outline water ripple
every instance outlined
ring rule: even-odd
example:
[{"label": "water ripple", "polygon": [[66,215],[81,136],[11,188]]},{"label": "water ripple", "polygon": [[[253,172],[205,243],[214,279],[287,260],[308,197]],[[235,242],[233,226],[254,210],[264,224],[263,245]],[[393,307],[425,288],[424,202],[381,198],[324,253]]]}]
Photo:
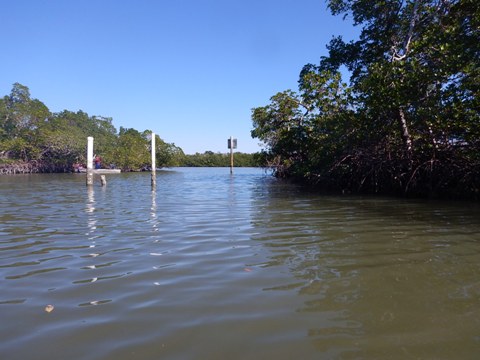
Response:
[{"label": "water ripple", "polygon": [[[240,169],[231,177],[228,169],[176,169],[158,172],[156,189],[151,191],[149,174],[136,173],[111,176],[106,187],[85,187],[85,178],[79,175],[38,175],[0,178],[0,197],[9,205],[0,210],[0,276],[5,282],[0,298],[0,313],[6,326],[1,330],[0,358],[16,359],[35,358],[107,359],[160,358],[355,358],[462,358],[478,353],[480,245],[480,209],[475,205],[435,203],[374,198],[332,197],[309,193],[294,185],[276,181],[258,169]],[[51,314],[43,311],[48,303],[55,306]],[[52,346],[52,341],[70,346]]]}]

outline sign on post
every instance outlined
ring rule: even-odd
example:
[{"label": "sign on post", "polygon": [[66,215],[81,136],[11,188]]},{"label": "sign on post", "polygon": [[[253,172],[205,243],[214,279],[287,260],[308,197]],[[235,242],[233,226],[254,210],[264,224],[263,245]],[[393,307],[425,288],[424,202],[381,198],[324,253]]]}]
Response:
[{"label": "sign on post", "polygon": [[235,138],[230,137],[227,142],[228,149],[230,149],[230,173],[233,174],[233,149],[236,149],[237,147],[237,139]]},{"label": "sign on post", "polygon": [[236,149],[237,147],[237,140],[238,139],[234,138],[235,139],[229,138],[227,143],[228,149]]}]

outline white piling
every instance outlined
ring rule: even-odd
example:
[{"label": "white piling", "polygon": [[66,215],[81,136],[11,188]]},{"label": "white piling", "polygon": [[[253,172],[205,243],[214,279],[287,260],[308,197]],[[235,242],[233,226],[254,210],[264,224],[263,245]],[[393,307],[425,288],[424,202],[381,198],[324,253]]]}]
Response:
[{"label": "white piling", "polygon": [[234,164],[233,159],[233,138],[234,137],[230,136],[230,174],[233,174],[233,168]]},{"label": "white piling", "polygon": [[93,141],[94,141],[93,137],[88,137],[87,140],[87,164],[86,181],[86,186],[93,185]]},{"label": "white piling", "polygon": [[151,137],[151,184],[152,188],[156,188],[156,147],[155,134],[156,133],[152,132]]}]

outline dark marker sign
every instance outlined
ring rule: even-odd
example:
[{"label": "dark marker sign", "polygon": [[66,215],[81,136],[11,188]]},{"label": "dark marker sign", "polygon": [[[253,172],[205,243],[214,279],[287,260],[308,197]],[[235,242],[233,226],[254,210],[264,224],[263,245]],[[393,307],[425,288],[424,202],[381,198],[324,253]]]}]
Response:
[{"label": "dark marker sign", "polygon": [[[228,139],[228,149],[233,149],[231,148],[236,149],[237,147],[237,139],[230,139],[232,138]],[[232,148],[232,144],[233,142],[233,146]]]}]

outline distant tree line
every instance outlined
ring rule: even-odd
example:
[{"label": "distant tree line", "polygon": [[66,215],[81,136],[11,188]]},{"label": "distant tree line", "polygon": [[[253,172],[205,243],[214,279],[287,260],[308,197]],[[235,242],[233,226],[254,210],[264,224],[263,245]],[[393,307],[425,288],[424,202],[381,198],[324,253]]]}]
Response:
[{"label": "distant tree line", "polygon": [[[186,154],[181,166],[194,167],[230,167],[230,153],[215,153],[211,151],[207,151],[202,154],[198,153],[191,155],[187,155]],[[235,152],[233,156],[235,157],[233,162],[235,167],[252,167],[259,166],[260,164],[257,154],[250,154],[239,152]]]},{"label": "distant tree line", "polygon": [[[120,128],[118,132],[114,126],[110,117],[90,116],[82,111],[73,112],[67,110],[57,113],[50,112],[47,106],[37,99],[32,99],[28,87],[15,82],[10,94],[0,98],[0,174],[43,172],[71,172],[76,165],[87,165],[86,148],[88,136],[93,136],[95,153],[101,156],[103,167],[113,167],[128,171],[135,171],[148,168],[151,163],[151,142],[149,138],[151,131],[147,130],[140,132],[132,128]],[[172,143],[166,143],[156,134],[156,159],[158,167],[189,166],[230,166],[224,159],[227,155],[208,153],[203,154],[185,155],[181,148]],[[252,166],[252,154],[235,154],[236,166]]]},{"label": "distant tree line", "polygon": [[[361,30],[358,40],[346,42],[340,37],[334,37],[327,46],[329,52],[317,65],[307,64],[300,73],[298,92],[288,90],[273,95],[270,104],[252,109],[253,137],[262,140],[266,146],[263,155],[274,168],[277,176],[295,179],[312,184],[321,189],[347,192],[480,198],[480,2],[476,0],[386,0],[378,1],[328,0],[327,4],[332,13],[350,18]],[[341,70],[350,76],[348,84],[342,79]]]}]

